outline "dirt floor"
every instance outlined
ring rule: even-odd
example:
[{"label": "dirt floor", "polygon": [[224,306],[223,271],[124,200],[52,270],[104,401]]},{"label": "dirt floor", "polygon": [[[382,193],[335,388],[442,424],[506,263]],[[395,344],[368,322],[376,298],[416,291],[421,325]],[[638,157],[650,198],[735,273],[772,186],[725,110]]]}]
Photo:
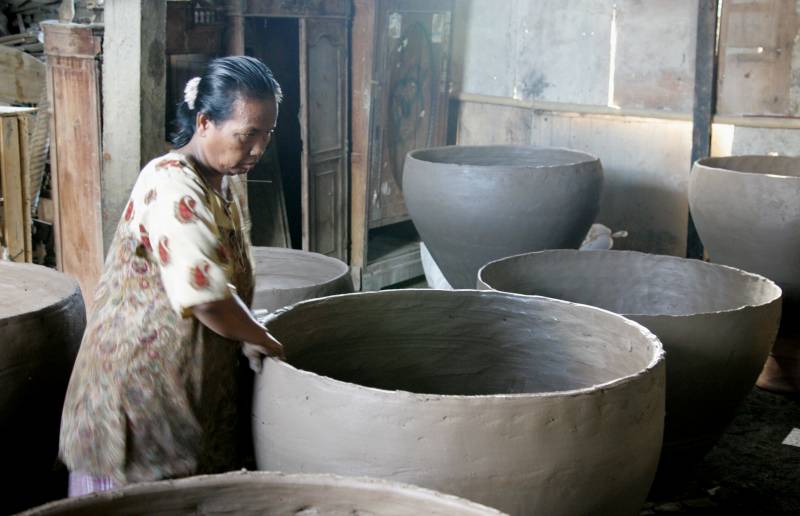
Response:
[{"label": "dirt floor", "polygon": [[687,514],[708,516],[727,515],[800,515],[800,447],[782,444],[793,428],[800,428],[800,399],[776,395],[754,388],[741,407],[736,417],[718,444],[688,476],[683,486],[673,486],[671,494],[654,496],[645,506],[640,515]]}]

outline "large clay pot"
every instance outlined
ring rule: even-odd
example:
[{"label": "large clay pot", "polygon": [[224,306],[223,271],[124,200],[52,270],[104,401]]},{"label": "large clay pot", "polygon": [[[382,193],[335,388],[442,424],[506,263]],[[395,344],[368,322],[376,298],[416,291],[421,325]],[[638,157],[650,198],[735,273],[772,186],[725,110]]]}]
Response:
[{"label": "large clay pot", "polygon": [[320,254],[292,249],[269,247],[253,247],[252,252],[255,269],[256,284],[252,309],[270,311],[308,299],[336,294],[352,292],[353,287],[347,264],[337,259]]},{"label": "large clay pot", "polygon": [[368,514],[391,516],[416,516],[421,514],[448,516],[455,514],[477,516],[502,516],[499,512],[472,502],[414,486],[363,478],[351,478],[328,475],[289,475],[273,472],[236,472],[227,474],[191,477],[178,480],[136,484],[121,490],[56,502],[26,512],[24,516],[83,516],[106,515],[113,516],[154,514],[175,515],[256,515],[260,516],[313,515],[346,516]]},{"label": "large clay pot", "polygon": [[784,292],[784,312],[781,335],[759,385],[774,390],[788,392],[800,392],[800,158],[771,156],[735,156],[700,159],[694,164],[689,184],[689,203],[696,228],[711,261],[737,267],[766,276],[778,283]]},{"label": "large clay pot", "polygon": [[781,308],[781,290],[771,280],[729,267],[681,258],[623,251],[588,251],[554,250],[538,252],[501,259],[484,266],[479,273],[478,286],[508,292],[544,296],[597,306],[623,315],[649,328],[663,343],[667,356],[666,422],[661,470],[666,473],[688,465],[700,458],[712,447],[734,415],[737,407],[753,386],[777,333]]},{"label": "large clay pot", "polygon": [[513,514],[638,514],[655,473],[663,429],[664,377],[663,352],[657,339],[640,325],[604,310],[548,299],[493,292],[418,290],[413,289],[343,295],[303,302],[267,318],[268,329],[285,345],[288,362],[267,359],[256,383],[253,420],[257,463],[260,469],[362,475],[398,480],[465,497]]},{"label": "large clay pot", "polygon": [[61,412],[68,382],[86,323],[85,309],[78,283],[69,277],[46,267],[0,261],[0,458],[0,492],[0,514],[13,512],[66,495],[66,477],[54,471],[57,458]]},{"label": "large clay pot", "polygon": [[456,288],[472,288],[479,268],[489,261],[518,253],[553,248],[578,248],[597,215],[603,179],[602,168],[599,159],[584,153],[565,149],[519,146],[451,146],[412,151],[407,156],[404,169],[403,191],[409,212],[420,235],[450,284]]}]

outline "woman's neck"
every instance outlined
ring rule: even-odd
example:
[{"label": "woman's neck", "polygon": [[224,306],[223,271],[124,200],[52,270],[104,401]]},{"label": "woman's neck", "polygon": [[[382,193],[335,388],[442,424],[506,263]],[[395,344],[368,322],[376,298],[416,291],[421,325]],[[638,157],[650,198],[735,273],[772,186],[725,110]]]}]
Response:
[{"label": "woman's neck", "polygon": [[200,147],[196,145],[194,139],[185,146],[175,150],[188,157],[194,163],[198,173],[202,176],[209,186],[219,194],[224,197],[224,176],[210,167]]}]

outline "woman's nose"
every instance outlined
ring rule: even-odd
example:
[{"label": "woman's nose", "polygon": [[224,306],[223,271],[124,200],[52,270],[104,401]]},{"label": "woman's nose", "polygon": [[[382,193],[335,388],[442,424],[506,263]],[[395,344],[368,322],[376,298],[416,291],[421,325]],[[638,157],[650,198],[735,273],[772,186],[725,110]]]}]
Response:
[{"label": "woman's nose", "polygon": [[260,157],[264,152],[268,146],[271,141],[272,134],[267,134],[265,138],[261,139],[251,148],[250,155],[253,156]]}]

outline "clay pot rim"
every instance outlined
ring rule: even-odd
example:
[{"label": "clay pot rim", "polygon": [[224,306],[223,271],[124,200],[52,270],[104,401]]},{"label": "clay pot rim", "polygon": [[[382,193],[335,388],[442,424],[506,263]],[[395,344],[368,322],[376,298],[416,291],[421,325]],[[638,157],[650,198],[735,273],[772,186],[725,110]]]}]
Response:
[{"label": "clay pot rim", "polygon": [[[583,164],[594,163],[601,165],[600,158],[585,152],[564,147],[556,147],[528,145],[447,145],[443,146],[415,149],[408,152],[406,158],[407,162],[411,160],[429,165],[451,169],[461,170],[466,168],[472,170],[479,170],[501,168],[509,170],[547,170],[568,167],[572,167]],[[582,156],[586,159],[571,162],[554,164],[546,164],[534,166],[521,164],[502,164],[486,165],[466,163],[433,161],[419,157],[423,154],[440,151],[446,151],[453,148],[468,149],[511,149],[542,150],[563,151]]]},{"label": "clay pot rim", "polygon": [[[390,296],[416,293],[440,295],[450,295],[464,293],[481,297],[486,296],[494,296],[521,299],[535,298],[546,303],[559,304],[600,312],[638,330],[649,345],[652,355],[648,364],[636,372],[605,382],[584,388],[528,393],[464,395],[449,395],[413,392],[405,390],[391,390],[367,386],[340,380],[295,367],[287,362],[271,357],[264,358],[278,367],[282,367],[295,374],[307,377],[307,381],[313,381],[326,385],[335,385],[337,390],[346,389],[356,393],[365,391],[379,397],[395,398],[399,396],[418,402],[445,402],[452,400],[481,403],[486,401],[501,400],[514,400],[556,398],[572,398],[613,389],[621,388],[650,374],[665,361],[665,351],[659,338],[643,325],[613,312],[598,307],[541,296],[529,296],[493,290],[461,289],[446,290],[414,288],[406,289],[360,292],[336,295],[302,301],[275,311],[259,322],[268,328],[269,323],[279,318],[292,309],[310,304],[320,304],[335,302],[341,298],[363,296]],[[266,367],[255,375],[269,374]]]},{"label": "clay pot rim", "polygon": [[496,509],[460,497],[411,484],[363,476],[347,476],[324,473],[285,473],[277,471],[259,471],[240,470],[220,474],[200,475],[176,479],[136,483],[112,491],[100,492],[76,498],[58,500],[24,511],[20,516],[42,512],[48,513],[52,510],[71,510],[91,508],[96,501],[112,501],[127,495],[152,495],[170,493],[185,487],[215,489],[246,484],[257,486],[267,483],[278,485],[299,484],[311,487],[343,487],[361,489],[367,491],[396,491],[406,493],[422,502],[431,498],[444,504],[452,503],[455,509],[459,508],[470,509],[478,513],[501,516],[506,515]]},{"label": "clay pot rim", "polygon": [[52,275],[54,279],[63,280],[68,280],[73,287],[70,293],[59,299],[55,299],[51,304],[45,305],[35,310],[0,316],[0,328],[6,325],[7,321],[22,321],[30,319],[38,318],[51,313],[64,310],[68,300],[72,299],[76,297],[83,303],[83,298],[78,281],[72,276],[44,266],[29,263],[7,262],[12,263],[16,266],[24,266],[28,268],[36,268],[38,274],[45,274]]},{"label": "clay pot rim", "polygon": [[[291,287],[267,288],[258,289],[259,291],[266,292],[272,292],[276,291],[287,292],[299,291],[307,289],[311,287],[330,284],[347,277],[350,273],[350,268],[344,261],[319,253],[290,248],[286,248],[267,246],[251,246],[251,251],[255,262],[255,249],[268,249],[272,251],[284,252],[288,255],[295,255],[312,256],[316,259],[335,265],[340,271],[337,275],[323,281],[306,285]],[[254,269],[254,277],[267,276],[271,274],[258,274]]]},{"label": "clay pot rim", "polygon": [[740,170],[713,165],[712,163],[724,160],[746,158],[752,159],[757,158],[768,160],[773,158],[784,159],[796,159],[800,167],[800,157],[751,154],[743,155],[721,156],[709,156],[696,160],[693,168],[704,169],[726,173],[731,173],[740,174],[753,177],[767,177],[800,181],[800,175],[791,175],[763,172],[756,172]]},{"label": "clay pot rim", "polygon": [[[484,271],[491,266],[501,262],[519,260],[532,255],[575,253],[616,253],[641,257],[655,261],[669,261],[693,264],[691,266],[727,269],[738,275],[755,282],[767,284],[772,293],[764,302],[757,304],[746,304],[722,310],[697,312],[684,314],[621,313],[617,314],[626,317],[635,317],[659,319],[675,319],[734,313],[750,309],[755,309],[767,306],[781,300],[783,293],[781,288],[773,281],[766,277],[727,265],[673,256],[626,250],[584,250],[562,249],[547,250],[523,253],[502,258],[488,263],[479,269],[478,276],[478,282],[493,291],[517,294],[515,293],[496,289],[483,280]],[[538,295],[530,295],[530,297],[543,297]]]}]

